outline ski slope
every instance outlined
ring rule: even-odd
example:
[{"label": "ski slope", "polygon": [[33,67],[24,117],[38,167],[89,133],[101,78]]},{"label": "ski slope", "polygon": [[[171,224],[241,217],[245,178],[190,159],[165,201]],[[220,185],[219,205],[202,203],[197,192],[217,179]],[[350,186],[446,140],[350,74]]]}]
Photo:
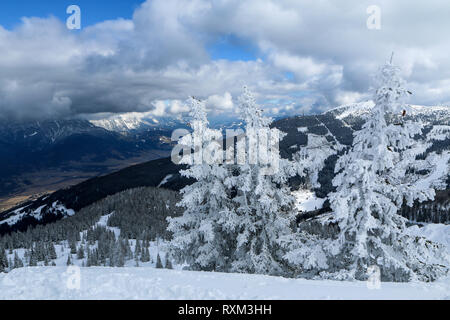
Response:
[{"label": "ski slope", "polygon": [[[59,258],[55,260],[57,267],[28,267],[15,269],[8,273],[0,273],[0,299],[121,299],[230,299],[234,300],[247,299],[395,299],[443,299],[450,300],[450,277],[431,283],[381,283],[381,289],[369,289],[367,282],[351,282],[341,281],[293,279],[260,275],[215,273],[211,272],[197,272],[181,270],[182,266],[175,264],[175,270],[155,269],[156,255],[159,253],[164,261],[165,244],[152,242],[149,248],[153,262],[139,263],[140,267],[135,267],[135,261],[129,260],[124,268],[97,267],[65,267],[68,250],[61,252],[61,246],[55,246]],[[441,224],[429,224],[422,227],[412,226],[408,230],[411,235],[427,236],[429,239],[446,245],[450,254],[450,226]],[[104,216],[97,224],[105,224],[108,216]],[[80,289],[73,286],[74,280],[79,279]],[[81,261],[74,257],[73,261],[77,266],[81,266]],[[23,256],[24,249],[20,249],[19,256]]]},{"label": "ski slope", "polygon": [[290,279],[259,275],[233,274],[157,269],[147,267],[137,268],[114,268],[100,267],[80,268],[80,288],[76,288],[71,280],[75,273],[70,269],[63,267],[36,267],[17,269],[7,274],[0,274],[0,299],[137,299],[231,299],[235,300],[244,299],[386,299],[450,299],[450,278],[434,283],[382,283],[380,289],[368,289],[366,282],[347,282],[316,280]]},{"label": "ski slope", "polygon": [[[166,247],[164,242],[150,242],[151,262],[143,263],[139,262],[140,267],[135,267],[135,260],[128,260],[124,268],[97,267],[81,268],[82,262],[73,255],[73,262],[76,266],[67,268],[65,265],[70,251],[66,242],[55,246],[58,257],[55,261],[56,267],[39,266],[15,269],[8,273],[0,273],[0,300],[7,299],[85,299],[92,300],[103,299],[181,299],[191,300],[214,299],[230,299],[234,300],[251,299],[322,299],[443,299],[450,300],[450,277],[431,283],[381,283],[381,289],[370,289],[366,282],[293,279],[260,275],[215,273],[211,272],[197,272],[181,270],[183,266],[175,265],[175,270],[155,269],[155,261],[158,253],[164,262]],[[424,236],[431,240],[445,245],[450,255],[450,226],[441,224],[428,224],[421,227],[414,225],[407,230],[411,235]],[[304,209],[318,208],[320,201],[314,194],[303,191],[297,193],[298,204],[303,204]],[[106,226],[110,215],[102,217],[96,224]],[[18,255],[23,258],[25,249],[17,249]],[[133,252],[135,244],[134,240],[130,240]],[[118,229],[111,228],[117,236]],[[8,254],[9,259],[13,258],[13,254]],[[79,290],[76,284],[79,278]]]}]

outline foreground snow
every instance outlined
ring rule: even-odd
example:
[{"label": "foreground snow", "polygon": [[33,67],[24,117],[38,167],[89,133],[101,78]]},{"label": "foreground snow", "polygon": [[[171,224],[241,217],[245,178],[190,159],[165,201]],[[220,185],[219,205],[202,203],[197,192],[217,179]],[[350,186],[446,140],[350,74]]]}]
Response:
[{"label": "foreground snow", "polygon": [[381,283],[381,289],[368,289],[366,282],[345,282],[314,280],[290,279],[258,275],[230,274],[157,269],[147,267],[139,268],[117,268],[95,267],[80,269],[80,289],[71,289],[74,282],[69,281],[76,275],[73,270],[62,267],[37,267],[17,269],[7,274],[0,274],[0,299],[189,299],[325,299],[450,299],[450,278],[433,283]]}]

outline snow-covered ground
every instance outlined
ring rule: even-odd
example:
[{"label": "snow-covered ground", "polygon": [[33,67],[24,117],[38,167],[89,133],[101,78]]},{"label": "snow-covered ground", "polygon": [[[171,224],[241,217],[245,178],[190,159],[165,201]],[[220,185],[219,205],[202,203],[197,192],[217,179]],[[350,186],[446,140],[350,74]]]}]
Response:
[{"label": "snow-covered ground", "polygon": [[[152,261],[147,263],[139,263],[141,267],[136,267],[133,260],[127,261],[125,268],[96,267],[82,268],[76,266],[66,267],[68,248],[61,252],[61,246],[57,246],[58,258],[56,262],[57,267],[41,267],[15,269],[8,273],[0,274],[0,299],[236,299],[401,299],[450,299],[450,277],[433,283],[381,283],[381,289],[370,289],[367,283],[358,281],[353,282],[343,281],[292,279],[272,276],[183,271],[181,265],[175,265],[175,270],[155,269],[156,256],[159,252],[164,262],[165,243],[152,242],[150,246]],[[413,226],[408,229],[411,234],[425,236],[450,248],[450,226],[441,224],[430,224],[423,227]],[[82,261],[74,258],[73,263],[80,266]],[[107,216],[100,220],[99,224],[106,224]],[[135,242],[131,240],[133,248]]]},{"label": "snow-covered ground", "polygon": [[[450,299],[450,278],[433,283],[382,283],[380,289],[369,289],[365,282],[347,282],[294,279],[257,275],[233,274],[157,269],[148,267],[136,268],[113,268],[101,267],[79,268],[79,278],[76,269],[68,269],[64,267],[37,267],[17,269],[7,274],[0,274],[0,299],[189,299],[274,299],[431,299]],[[80,279],[78,288],[76,279]]]},{"label": "snow-covered ground", "polygon": [[428,224],[419,228],[419,226],[413,226],[408,229],[409,234],[413,235],[426,237],[428,239],[438,243],[444,244],[447,248],[447,251],[450,255],[450,225],[438,224]]},{"label": "snow-covered ground", "polygon": [[[68,243],[64,242],[55,246],[58,257],[55,261],[56,267],[46,267],[40,262],[38,267],[30,267],[15,269],[8,273],[0,273],[0,299],[441,299],[450,299],[450,277],[433,283],[381,283],[381,289],[370,289],[366,282],[293,279],[258,275],[184,271],[181,265],[174,265],[174,270],[156,269],[155,263],[158,253],[165,260],[166,243],[159,241],[150,243],[151,261],[145,263],[139,262],[139,268],[134,260],[128,260],[123,268],[97,267],[81,267],[83,260],[76,259],[76,255],[72,255],[72,261],[76,266],[66,267],[67,258],[70,251]],[[407,230],[411,234],[427,237],[431,240],[444,244],[450,252],[450,226],[441,224],[429,224],[422,227],[412,226]],[[305,211],[321,207],[323,200],[303,190],[296,194],[298,203]],[[100,218],[96,225],[107,226],[109,215]],[[120,229],[108,227],[118,237]],[[18,256],[23,257],[25,249],[17,250]],[[130,240],[131,247],[134,252],[135,240]],[[8,257],[12,259],[14,254],[9,253]]]},{"label": "snow-covered ground", "polygon": [[32,217],[38,220],[41,220],[43,215],[42,212],[44,208],[51,212],[55,213],[57,212],[62,213],[66,217],[75,215],[75,211],[71,209],[68,209],[58,201],[52,203],[51,208],[47,205],[43,205],[34,210],[27,210],[29,205],[24,206],[17,209],[8,214],[7,218],[1,221],[0,220],[0,224],[7,224],[11,226],[17,223],[25,217]]},{"label": "snow-covered ground", "polygon": [[318,198],[315,194],[315,193],[309,190],[299,189],[299,190],[292,192],[296,200],[296,208],[300,211],[305,212],[314,211],[322,208],[325,201],[326,200],[322,198]]}]

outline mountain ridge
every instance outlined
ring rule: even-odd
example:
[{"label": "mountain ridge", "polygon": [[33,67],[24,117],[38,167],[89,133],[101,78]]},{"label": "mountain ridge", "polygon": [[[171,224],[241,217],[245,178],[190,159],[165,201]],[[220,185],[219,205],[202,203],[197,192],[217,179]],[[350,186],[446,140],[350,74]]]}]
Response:
[{"label": "mountain ridge", "polygon": [[[172,163],[169,157],[144,163],[121,170],[108,175],[93,178],[67,189],[57,191],[51,195],[43,197],[25,204],[6,211],[0,214],[0,223],[14,214],[27,213],[31,216],[41,207],[40,211],[58,214],[57,210],[53,210],[55,206],[63,206],[68,210],[78,210],[107,196],[127,189],[146,186],[160,187],[176,190],[180,189],[190,181],[182,178],[179,173],[180,168]],[[354,131],[358,129],[362,121],[361,116],[366,110],[359,110],[359,117],[347,113],[349,106],[342,106],[318,115],[291,117],[275,121],[273,125],[288,134],[280,143],[280,150],[282,157],[287,158],[291,157],[293,153],[317,140],[319,146],[328,144],[337,146],[342,150],[351,145]],[[439,109],[431,112],[427,119],[426,128],[427,134],[432,136],[424,147],[424,152],[441,152],[445,150],[450,150],[450,128],[446,124],[446,120],[439,122],[441,112],[447,113],[447,109]],[[331,181],[334,174],[334,164],[337,158],[335,154],[327,158],[317,180],[320,186],[314,189],[319,197],[325,197],[333,188]],[[294,178],[291,182],[292,187],[296,188],[303,183],[302,179]],[[344,113],[345,121],[338,117]],[[8,229],[3,222],[3,232]],[[420,111],[418,117],[424,114]],[[2,228],[0,224],[0,234]],[[450,176],[448,182],[450,185]]]}]

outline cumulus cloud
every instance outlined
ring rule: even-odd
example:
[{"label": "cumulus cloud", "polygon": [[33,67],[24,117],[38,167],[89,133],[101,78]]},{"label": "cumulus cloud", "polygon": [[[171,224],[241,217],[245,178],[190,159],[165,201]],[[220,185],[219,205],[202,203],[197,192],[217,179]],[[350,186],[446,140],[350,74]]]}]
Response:
[{"label": "cumulus cloud", "polygon": [[[235,112],[234,100],[240,93],[243,85],[249,85],[266,110],[275,115],[322,111],[339,104],[367,99],[372,76],[379,65],[389,58],[391,52],[395,51],[395,62],[401,66],[414,94],[411,102],[419,104],[450,104],[450,58],[447,53],[450,47],[446,32],[450,27],[450,21],[444,9],[449,4],[444,0],[421,2],[379,0],[377,4],[381,10],[381,30],[369,30],[366,26],[367,15],[366,8],[374,3],[370,1],[333,1],[247,0],[211,1],[155,0],[147,1],[137,8],[132,18],[105,21],[76,32],[67,30],[64,23],[55,18],[26,18],[13,30],[0,29],[0,118],[66,117],[81,114],[116,113],[135,111],[146,111],[158,116],[177,115],[186,112],[185,98],[192,95],[206,100],[208,108],[216,114]],[[212,60],[207,48],[229,34],[256,48],[256,61]]]},{"label": "cumulus cloud", "polygon": [[232,96],[229,92],[225,92],[224,96],[219,95],[215,95],[209,96],[206,100],[206,105],[209,110],[216,111],[216,112],[227,111],[229,112],[234,110],[234,105],[233,101]]}]

